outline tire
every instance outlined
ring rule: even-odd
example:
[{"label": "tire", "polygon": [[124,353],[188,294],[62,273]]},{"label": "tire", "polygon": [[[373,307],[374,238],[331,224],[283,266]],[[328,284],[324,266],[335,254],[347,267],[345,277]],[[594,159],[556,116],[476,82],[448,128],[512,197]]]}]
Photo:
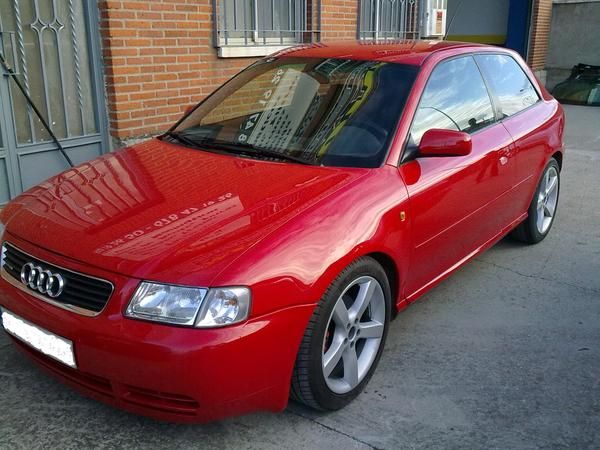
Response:
[{"label": "tire", "polygon": [[527,244],[536,244],[540,242],[547,236],[553,225],[557,210],[560,190],[560,168],[555,158],[551,158],[544,170],[528,210],[528,217],[512,232],[511,236],[516,239]]},{"label": "tire", "polygon": [[[371,257],[363,257],[350,264],[332,283],[317,306],[308,324],[297,356],[291,384],[291,398],[317,410],[326,411],[337,410],[347,405],[362,392],[375,370],[383,350],[389,326],[391,307],[391,294],[389,282],[383,268]],[[363,303],[358,299],[367,299]]]}]

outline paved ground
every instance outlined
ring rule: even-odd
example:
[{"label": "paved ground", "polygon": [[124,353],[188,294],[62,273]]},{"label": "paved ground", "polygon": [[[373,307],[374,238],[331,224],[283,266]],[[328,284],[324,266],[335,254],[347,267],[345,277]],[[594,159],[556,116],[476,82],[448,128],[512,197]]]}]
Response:
[{"label": "paved ground", "polygon": [[600,448],[600,108],[568,107],[568,154],[565,160],[559,215],[551,235],[543,244],[529,248],[504,240],[400,315],[393,325],[379,369],[362,396],[345,410],[331,414],[316,414],[293,404],[283,414],[259,414],[208,425],[182,426],[159,423],[121,412],[83,398],[34,369],[32,365],[16,353],[4,336],[0,337],[0,448],[38,447],[59,448],[193,448],[361,448]]}]

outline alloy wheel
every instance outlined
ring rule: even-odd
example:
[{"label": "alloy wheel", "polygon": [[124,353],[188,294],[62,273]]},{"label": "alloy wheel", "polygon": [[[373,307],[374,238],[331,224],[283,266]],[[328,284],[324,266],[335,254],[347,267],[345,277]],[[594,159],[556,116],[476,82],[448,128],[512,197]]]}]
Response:
[{"label": "alloy wheel", "polygon": [[558,196],[559,178],[557,170],[555,167],[550,167],[548,171],[546,172],[542,181],[538,195],[536,211],[537,211],[536,224],[537,229],[540,234],[545,234],[549,229],[556,211]]},{"label": "alloy wheel", "polygon": [[351,282],[339,297],[334,307],[329,319],[323,344],[322,359],[322,368],[324,377],[328,387],[336,394],[345,394],[357,387],[369,371],[378,354],[385,328],[386,306],[383,289],[378,281],[370,276],[362,276]]}]

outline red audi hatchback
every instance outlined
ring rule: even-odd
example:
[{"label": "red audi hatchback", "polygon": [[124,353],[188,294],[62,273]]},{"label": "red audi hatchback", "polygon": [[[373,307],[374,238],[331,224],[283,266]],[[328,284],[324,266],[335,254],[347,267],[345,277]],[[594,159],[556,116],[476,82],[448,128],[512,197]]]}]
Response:
[{"label": "red audi hatchback", "polygon": [[526,243],[538,243],[548,234],[556,213],[563,153],[564,112],[515,53],[499,48],[458,43],[417,41],[389,44],[367,43],[331,43],[297,48],[260,60],[227,82],[162,136],[75,167],[25,192],[2,210],[2,246],[0,292],[3,326],[18,347],[49,372],[91,397],[137,413],[174,421],[204,421],[257,410],[283,410],[291,397],[321,411],[342,408],[363,390],[381,357],[391,317],[509,232]]}]

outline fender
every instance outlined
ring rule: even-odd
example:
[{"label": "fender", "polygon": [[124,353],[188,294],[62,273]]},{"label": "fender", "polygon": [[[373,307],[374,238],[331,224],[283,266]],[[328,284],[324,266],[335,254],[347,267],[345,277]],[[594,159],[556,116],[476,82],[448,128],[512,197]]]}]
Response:
[{"label": "fender", "polygon": [[[329,197],[310,210],[295,218],[258,243],[236,260],[214,280],[213,285],[228,285],[245,284],[253,287],[253,316],[267,313],[287,306],[318,301],[331,283],[344,268],[357,258],[372,253],[386,254],[394,262],[400,280],[404,279],[409,261],[405,256],[410,254],[410,235],[409,220],[402,220],[400,213],[408,208],[408,193],[397,168],[384,165],[337,193],[335,198]],[[349,222],[354,226],[351,233],[346,227]],[[402,293],[401,284],[397,292]]]}]

